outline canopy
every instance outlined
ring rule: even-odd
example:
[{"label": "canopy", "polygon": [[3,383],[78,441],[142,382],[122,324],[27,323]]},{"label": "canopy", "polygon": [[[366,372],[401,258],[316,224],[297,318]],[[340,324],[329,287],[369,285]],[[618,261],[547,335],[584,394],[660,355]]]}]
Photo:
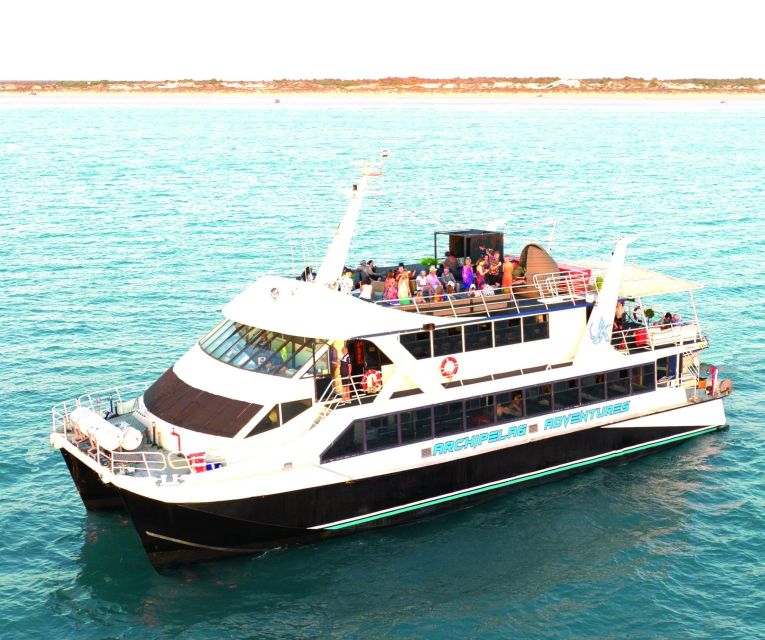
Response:
[{"label": "canopy", "polygon": [[[643,297],[689,291],[700,288],[698,284],[664,275],[635,265],[624,264],[619,292],[620,297]],[[603,275],[608,268],[609,262],[591,260],[577,261],[577,265],[592,269],[594,276]]]},{"label": "canopy", "polygon": [[330,289],[315,282],[310,283],[273,276],[264,276],[222,308],[224,316],[233,321],[250,326],[291,335],[329,340],[345,340],[356,337],[392,332],[421,329],[424,323],[441,324],[449,320],[415,313],[406,313],[393,308],[364,301],[354,296]]}]

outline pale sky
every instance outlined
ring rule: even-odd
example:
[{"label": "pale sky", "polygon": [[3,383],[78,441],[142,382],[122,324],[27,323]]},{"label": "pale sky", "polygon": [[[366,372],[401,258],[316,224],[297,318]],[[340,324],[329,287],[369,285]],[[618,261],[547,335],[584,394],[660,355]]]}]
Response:
[{"label": "pale sky", "polygon": [[48,79],[117,80],[208,79],[249,80],[289,78],[376,78],[392,76],[451,77],[486,76],[635,77],[658,78],[708,77],[712,78],[765,77],[765,5],[758,0],[581,0],[472,0],[431,2],[422,0],[269,0],[0,0],[0,80]]}]

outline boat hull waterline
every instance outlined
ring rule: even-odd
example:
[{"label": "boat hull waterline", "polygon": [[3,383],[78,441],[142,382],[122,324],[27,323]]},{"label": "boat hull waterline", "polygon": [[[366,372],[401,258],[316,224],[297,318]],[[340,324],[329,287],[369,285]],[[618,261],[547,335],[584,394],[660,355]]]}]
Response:
[{"label": "boat hull waterline", "polygon": [[628,427],[609,426],[590,429],[427,467],[279,494],[210,503],[188,504],[167,503],[144,497],[123,489],[119,491],[151,562],[157,568],[253,553],[310,542],[367,529],[394,525],[443,511],[461,508],[516,490],[564,478],[596,467],[618,464],[675,446],[695,437],[725,428],[725,424],[704,426]]}]

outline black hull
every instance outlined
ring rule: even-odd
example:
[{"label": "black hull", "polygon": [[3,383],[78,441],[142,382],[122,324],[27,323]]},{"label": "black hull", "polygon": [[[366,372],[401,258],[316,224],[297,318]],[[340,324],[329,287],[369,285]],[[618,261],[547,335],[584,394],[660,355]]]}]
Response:
[{"label": "black hull", "polygon": [[96,472],[62,448],[61,452],[80,496],[87,510],[92,511],[109,511],[120,510],[124,508],[124,504],[118,492],[114,486],[104,484]]},{"label": "black hull", "polygon": [[677,445],[689,438],[722,427],[636,427],[632,428],[598,428],[565,434],[536,442],[421,468],[344,483],[298,490],[289,493],[210,503],[172,504],[153,500],[122,490],[121,494],[151,562],[156,568],[246,554],[311,542],[364,529],[388,526],[419,518],[435,512],[465,507],[505,493],[567,477],[598,466],[617,464]]}]

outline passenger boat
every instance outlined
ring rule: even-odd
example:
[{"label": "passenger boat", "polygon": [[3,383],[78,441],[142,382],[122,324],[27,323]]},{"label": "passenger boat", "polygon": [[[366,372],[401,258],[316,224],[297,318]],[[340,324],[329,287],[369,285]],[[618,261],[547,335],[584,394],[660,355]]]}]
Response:
[{"label": "passenger boat", "polygon": [[[126,508],[152,564],[157,567],[263,551],[394,524],[443,510],[463,507],[507,492],[657,451],[727,426],[722,399],[733,387],[699,356],[709,344],[697,318],[693,292],[698,286],[625,263],[628,239],[617,240],[609,261],[559,263],[541,245],[528,245],[518,254],[525,271],[511,287],[449,294],[424,300],[368,300],[337,290],[368,180],[381,172],[370,168],[354,186],[347,209],[314,280],[263,276],[223,308],[223,319],[151,385],[84,395],[53,407],[51,443],[60,450],[87,510]],[[507,253],[503,234],[483,230],[436,232],[434,246],[446,237],[453,257],[476,259],[481,243]],[[665,297],[678,309],[678,293],[688,301],[683,316],[656,323]],[[351,370],[340,370],[346,347]]]}]

